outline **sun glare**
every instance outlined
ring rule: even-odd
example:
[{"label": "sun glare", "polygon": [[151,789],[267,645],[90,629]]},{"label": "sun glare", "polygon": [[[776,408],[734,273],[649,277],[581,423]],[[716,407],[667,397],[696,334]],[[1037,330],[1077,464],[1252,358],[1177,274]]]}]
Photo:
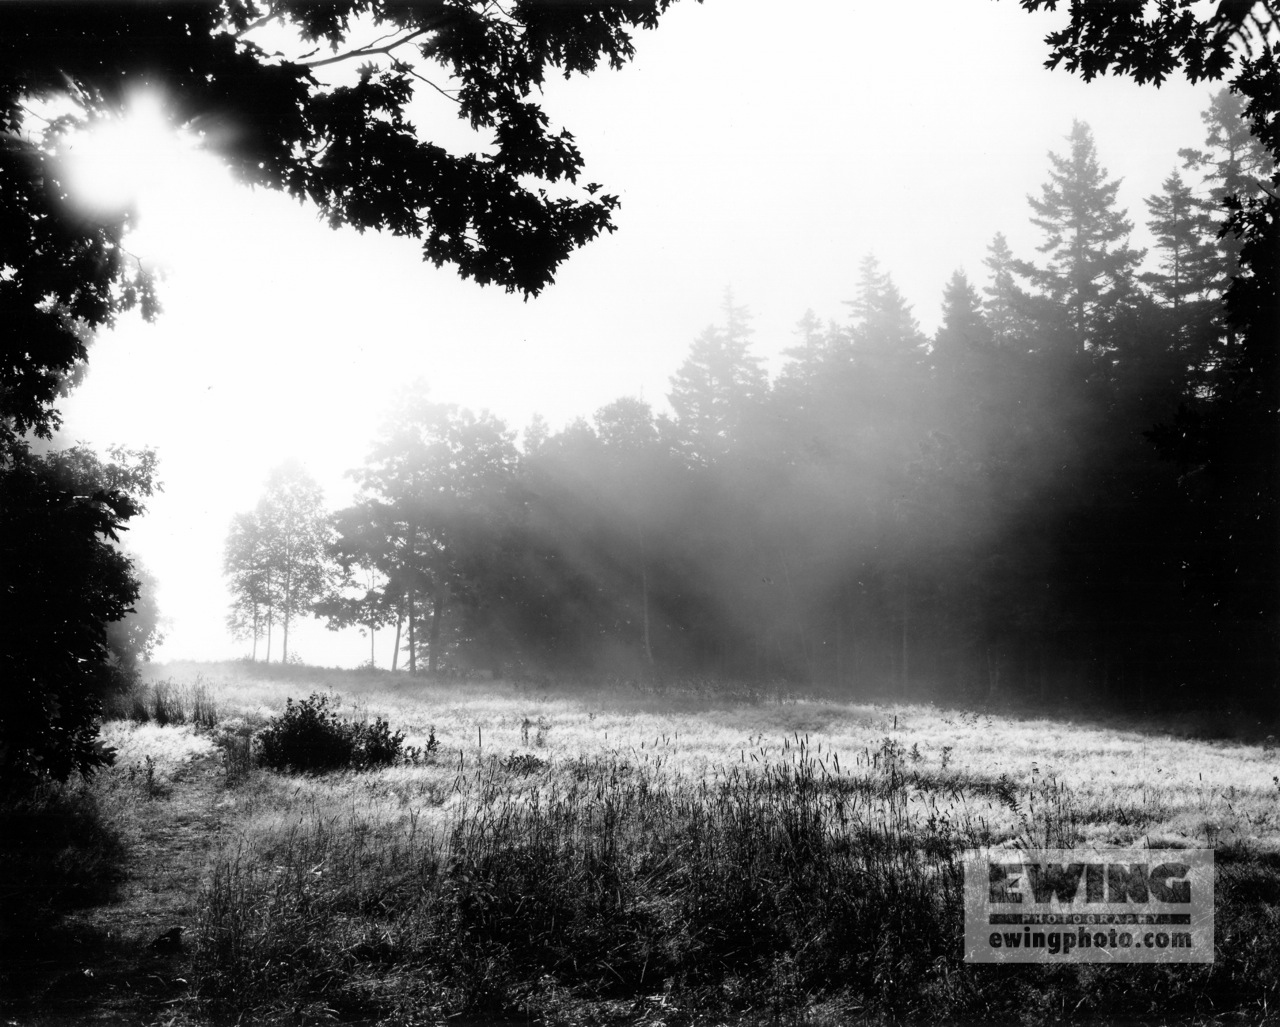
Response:
[{"label": "sun glare", "polygon": [[72,201],[94,215],[110,217],[137,203],[148,188],[174,170],[173,166],[181,160],[185,148],[178,134],[166,120],[161,102],[154,94],[138,93],[131,101],[126,113],[119,117],[105,117],[68,136],[65,144],[64,157]]},{"label": "sun glare", "polygon": [[61,152],[70,201],[89,217],[111,219],[132,212],[126,246],[142,260],[163,265],[180,258],[181,251],[199,240],[198,222],[208,222],[211,208],[230,185],[224,168],[200,146],[200,139],[174,123],[167,114],[161,95],[141,90],[133,95],[123,116],[101,118],[66,137]]}]

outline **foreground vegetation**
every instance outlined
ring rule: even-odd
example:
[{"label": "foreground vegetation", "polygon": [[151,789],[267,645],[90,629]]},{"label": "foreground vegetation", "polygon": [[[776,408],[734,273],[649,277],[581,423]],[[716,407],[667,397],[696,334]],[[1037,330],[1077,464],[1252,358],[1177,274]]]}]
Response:
[{"label": "foreground vegetation", "polygon": [[[621,688],[604,695],[552,693],[511,684],[426,682],[401,675],[245,665],[164,668],[103,735],[121,754],[93,785],[67,791],[83,811],[106,810],[123,846],[157,803],[178,803],[183,765],[216,750],[221,834],[203,859],[185,938],[182,1001],[164,1012],[190,1021],[424,1023],[454,1016],[531,1018],[554,1023],[904,1020],[1018,1022],[1115,1018],[1209,1022],[1230,1014],[1262,1021],[1280,998],[1280,780],[1280,760],[1269,742],[1216,741],[997,714],[770,696],[728,700],[688,690],[660,696]],[[961,853],[974,845],[1213,846],[1217,847],[1217,961],[1204,966],[973,966],[962,962]],[[343,737],[380,739],[380,768],[304,775],[265,769],[260,757],[264,732],[280,754],[311,692],[325,699],[310,708],[363,725]],[[370,767],[368,742],[350,747],[357,764]]]}]

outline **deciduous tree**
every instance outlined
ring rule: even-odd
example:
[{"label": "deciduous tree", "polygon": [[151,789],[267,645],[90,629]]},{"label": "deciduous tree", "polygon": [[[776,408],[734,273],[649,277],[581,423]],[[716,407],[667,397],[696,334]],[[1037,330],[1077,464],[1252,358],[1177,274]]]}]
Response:
[{"label": "deciduous tree", "polygon": [[428,671],[437,672],[444,643],[444,613],[452,601],[471,608],[481,603],[501,571],[502,541],[513,506],[514,471],[517,459],[513,432],[487,412],[477,415],[450,404],[431,403],[420,384],[403,393],[365,467],[355,473],[370,511],[377,509],[387,543],[385,572],[405,594],[409,631],[410,670],[417,670],[419,602],[424,597],[430,604]]},{"label": "deciduous tree", "polygon": [[232,604],[227,619],[228,628],[236,639],[250,638],[252,642],[251,658],[256,661],[257,645],[265,632],[268,640],[266,658],[270,662],[272,629],[276,612],[272,588],[272,569],[269,562],[262,526],[255,511],[247,511],[235,515],[225,543],[223,568],[232,597]]},{"label": "deciduous tree", "polygon": [[268,479],[266,492],[255,510],[266,567],[269,571],[267,590],[268,602],[280,619],[282,627],[282,662],[287,662],[289,655],[289,627],[298,614],[310,611],[312,605],[326,593],[332,573],[328,553],[332,533],[320,486],[295,461],[289,461],[272,471]]},{"label": "deciduous tree", "polygon": [[108,462],[80,446],[39,457],[22,444],[8,451],[0,480],[0,619],[5,628],[0,653],[0,680],[5,688],[0,716],[0,785],[24,784],[42,778],[64,780],[75,771],[84,774],[111,762],[112,752],[97,741],[97,721],[105,695],[130,683],[112,652],[106,626],[132,613],[141,587],[129,559],[116,542],[156,489],[154,452],[116,449]]}]

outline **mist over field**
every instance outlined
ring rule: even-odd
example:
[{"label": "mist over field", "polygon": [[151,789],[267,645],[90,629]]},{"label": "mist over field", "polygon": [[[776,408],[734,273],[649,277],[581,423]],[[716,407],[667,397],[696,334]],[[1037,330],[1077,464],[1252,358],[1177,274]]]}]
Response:
[{"label": "mist over field", "polygon": [[[973,279],[958,269],[942,290],[940,327],[926,335],[887,267],[865,255],[841,318],[801,317],[774,375],[759,357],[749,299],[725,290],[719,318],[697,334],[668,383],[666,409],[627,395],[553,430],[538,416],[519,433],[495,415],[436,401],[424,379],[395,391],[364,465],[351,469],[356,502],[331,514],[304,466],[289,463],[274,471],[257,509],[239,514],[225,552],[235,604],[232,625],[254,657],[289,659],[287,630],[312,611],[333,627],[361,626],[377,665],[376,631],[394,639],[391,665],[416,671],[679,682],[690,679],[805,683],[856,695],[1192,708],[1222,701],[1270,712],[1278,648],[1269,616],[1277,586],[1268,520],[1249,492],[1267,474],[1274,447],[1246,421],[1213,423],[1235,395],[1233,338],[1221,302],[1239,256],[1234,236],[1221,237],[1213,197],[1233,188],[1253,189],[1272,166],[1225,91],[1205,110],[1206,151],[1190,147],[1137,213],[1116,206],[1118,180],[1082,121],[1049,157],[1041,192],[1028,196],[1029,217],[1043,239],[1032,259],[1016,255],[997,232]],[[1130,245],[1139,218],[1156,243],[1145,252]],[[1213,450],[1226,463],[1214,473],[1204,461]]]},{"label": "mist over field", "polygon": [[82,3],[0,2],[0,1019],[33,1025],[476,1024],[775,1027],[779,1024],[1272,1024],[1280,999],[1280,170],[1280,31],[1271,0],[1060,5],[1051,0],[842,4],[737,0]]}]

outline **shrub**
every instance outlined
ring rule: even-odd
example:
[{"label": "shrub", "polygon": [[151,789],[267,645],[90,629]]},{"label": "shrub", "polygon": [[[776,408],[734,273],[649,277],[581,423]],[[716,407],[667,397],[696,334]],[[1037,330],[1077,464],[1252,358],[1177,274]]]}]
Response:
[{"label": "shrub", "polygon": [[541,771],[547,766],[547,762],[530,753],[518,754],[513,752],[510,756],[500,760],[500,766],[506,771],[517,774],[527,775]]},{"label": "shrub", "polygon": [[391,731],[389,724],[378,717],[373,725],[342,720],[330,707],[330,697],[314,693],[305,700],[297,702],[287,698],[285,711],[269,723],[259,736],[260,762],[272,769],[307,773],[349,769],[363,770],[392,765],[404,757],[403,733]]},{"label": "shrub", "polygon": [[225,777],[225,784],[229,787],[235,787],[247,778],[252,768],[252,743],[254,728],[242,718],[231,718],[218,724],[213,734],[213,742],[221,750]]}]

